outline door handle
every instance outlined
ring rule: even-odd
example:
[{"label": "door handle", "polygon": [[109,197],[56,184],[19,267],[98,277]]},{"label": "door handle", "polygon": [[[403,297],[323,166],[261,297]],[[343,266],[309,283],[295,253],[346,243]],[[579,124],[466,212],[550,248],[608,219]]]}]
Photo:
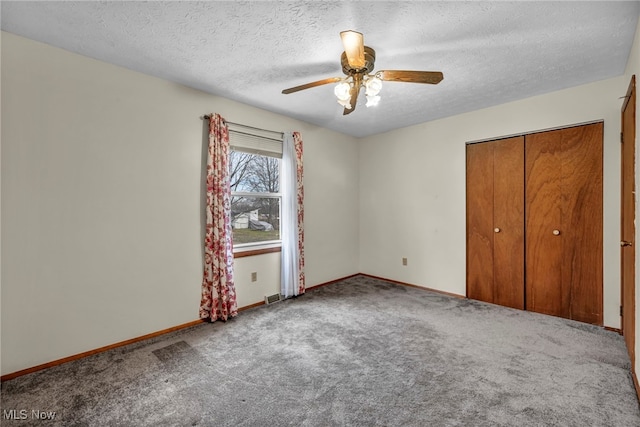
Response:
[{"label": "door handle", "polygon": [[552,234],[556,236],[560,235],[560,233],[561,235],[560,230],[556,229],[554,230],[553,230]]},{"label": "door handle", "polygon": [[501,229],[496,227],[495,229],[494,227],[494,232],[497,233],[498,233],[502,230]]},{"label": "door handle", "polygon": [[621,247],[625,247],[629,246],[627,247],[633,246],[633,243],[628,241],[621,241],[620,243]]}]

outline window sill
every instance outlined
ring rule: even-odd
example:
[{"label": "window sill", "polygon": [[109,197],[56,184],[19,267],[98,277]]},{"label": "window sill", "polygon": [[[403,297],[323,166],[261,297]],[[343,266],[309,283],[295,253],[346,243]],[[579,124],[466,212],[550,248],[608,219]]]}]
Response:
[{"label": "window sill", "polygon": [[281,246],[276,246],[278,247],[263,248],[259,249],[249,250],[234,252],[234,259],[237,258],[247,257],[252,256],[265,254],[270,253],[281,252]]}]

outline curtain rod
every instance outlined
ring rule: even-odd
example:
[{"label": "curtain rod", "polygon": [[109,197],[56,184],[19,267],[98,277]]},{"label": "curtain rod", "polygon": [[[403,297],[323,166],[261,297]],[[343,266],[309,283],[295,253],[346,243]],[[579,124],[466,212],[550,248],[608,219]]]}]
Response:
[{"label": "curtain rod", "polygon": [[[284,136],[284,132],[280,132],[267,129],[260,128],[242,124],[228,121],[225,120],[225,123],[229,125],[233,125],[250,129],[254,129],[255,130],[268,132],[281,135],[281,137]],[[211,116],[207,115],[205,115],[201,118],[204,119],[209,120]]]},{"label": "curtain rod", "polygon": [[281,138],[275,138],[263,136],[257,136],[256,134],[252,133],[244,132],[237,130],[230,129],[229,132],[232,132],[236,134],[246,135],[251,137],[263,139],[275,141],[281,143],[283,142],[282,134],[281,133]]}]

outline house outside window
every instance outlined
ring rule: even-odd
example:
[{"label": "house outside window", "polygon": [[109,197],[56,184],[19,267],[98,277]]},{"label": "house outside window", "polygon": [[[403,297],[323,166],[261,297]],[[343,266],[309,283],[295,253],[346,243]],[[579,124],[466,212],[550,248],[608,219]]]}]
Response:
[{"label": "house outside window", "polygon": [[280,138],[275,138],[271,135],[264,135],[265,131],[258,130],[249,133],[245,129],[235,130],[230,126],[229,137],[231,147],[230,158],[231,196],[231,219],[234,247],[234,252],[276,247],[281,246],[280,223],[282,195],[280,191],[282,144],[281,134],[276,133]]}]

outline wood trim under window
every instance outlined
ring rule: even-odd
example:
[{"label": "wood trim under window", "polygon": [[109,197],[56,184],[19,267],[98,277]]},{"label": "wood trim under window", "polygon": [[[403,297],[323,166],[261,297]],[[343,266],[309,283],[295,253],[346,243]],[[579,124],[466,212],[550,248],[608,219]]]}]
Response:
[{"label": "wood trim under window", "polygon": [[279,246],[277,247],[265,248],[261,249],[251,250],[246,251],[234,252],[234,259],[239,258],[258,255],[270,253],[281,252],[281,247]]}]

